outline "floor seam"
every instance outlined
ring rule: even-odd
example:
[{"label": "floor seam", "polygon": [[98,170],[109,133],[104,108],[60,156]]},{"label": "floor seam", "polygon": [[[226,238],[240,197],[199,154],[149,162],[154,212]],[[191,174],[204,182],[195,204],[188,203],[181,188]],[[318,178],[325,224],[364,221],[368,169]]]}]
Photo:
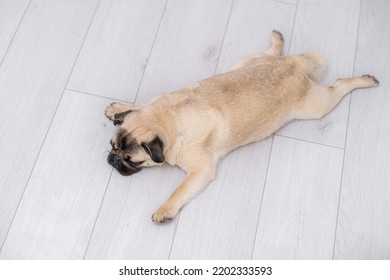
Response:
[{"label": "floor seam", "polygon": [[133,103],[131,102],[120,99],[100,95],[87,92],[79,91],[80,90],[76,90],[69,88],[64,89],[70,91],[71,91],[78,94],[81,94],[95,97],[109,100],[111,101],[122,102],[124,103],[133,105]]},{"label": "floor seam", "polygon": [[265,175],[265,179],[264,179],[262,195],[260,200],[260,204],[258,212],[256,228],[254,235],[254,239],[253,244],[251,255],[251,259],[253,259],[254,252],[257,238],[258,228],[260,223],[260,219],[261,211],[264,199],[265,190],[266,188],[269,170],[271,159],[274,142],[275,136],[274,134],[272,137],[269,155],[268,158],[268,162]]},{"label": "floor seam", "polygon": [[160,19],[159,24],[156,30],[156,33],[151,46],[150,49],[147,61],[138,86],[135,97],[134,96],[133,104],[136,104],[136,101],[138,97],[144,78],[145,74],[147,70],[152,53],[158,36],[163,19],[165,15],[167,6],[168,0],[166,0],[165,3]]},{"label": "floor seam", "polygon": [[293,39],[294,31],[296,22],[297,14],[299,6],[299,0],[297,0],[297,2],[295,8],[294,15],[294,19],[291,31],[291,35],[289,44],[289,48],[287,54],[287,55],[291,55],[290,53]]},{"label": "floor seam", "polygon": [[[18,25],[17,29],[16,29],[4,55],[0,63],[0,67],[2,67],[4,61],[6,56],[7,56],[9,50],[20,27],[29,8],[31,4],[32,0],[30,0],[30,1],[26,8]],[[0,255],[2,251],[5,243],[6,243],[7,238],[17,212],[21,201],[25,191],[25,189],[30,178],[32,171],[30,173],[26,184],[19,201],[17,206],[13,217],[9,226],[6,234],[0,248]],[[33,170],[35,166],[35,162],[32,168],[32,170]],[[39,155],[38,153],[37,157],[37,159]]]},{"label": "floor seam", "polygon": [[41,144],[27,180],[24,186],[24,188],[19,200],[18,204],[12,219],[6,235],[5,236],[4,241],[0,249],[0,253],[1,253],[8,236],[9,233],[11,229],[15,218],[19,210],[20,205],[22,201],[28,185],[37,163],[40,157],[40,155],[46,141],[46,139],[49,133],[53,123],[59,107],[62,101],[64,94],[66,90],[66,87],[72,74],[73,70],[85,41],[86,38],[90,27],[92,23],[96,13],[98,7],[100,3],[100,0],[99,0],[98,4],[97,4],[93,15],[87,29],[83,40],[81,44],[80,49],[75,59],[75,61],[71,70],[68,78],[65,84],[55,110],[54,112],[51,120]]},{"label": "floor seam", "polygon": [[17,33],[18,33],[20,27],[29,8],[31,4],[32,0],[30,0],[30,1],[27,6],[24,12],[18,25],[6,50],[0,63],[0,67],[2,67],[4,61],[15,38]]},{"label": "floor seam", "polygon": [[315,142],[310,141],[303,139],[293,137],[289,136],[281,135],[277,133],[275,133],[275,135],[281,137],[290,139],[294,140],[311,144],[318,145],[331,148],[342,150],[344,150],[344,148],[339,147],[326,144]]},{"label": "floor seam", "polygon": [[86,257],[88,252],[93,235],[95,231],[96,225],[101,212],[106,195],[107,192],[110,185],[111,178],[113,173],[113,168],[112,168],[108,179],[107,182],[105,190],[103,195],[101,201],[98,212],[97,213],[93,227],[87,244],[83,258],[84,261]]},{"label": "floor seam", "polygon": [[[344,149],[342,165],[340,182],[339,191],[338,204],[336,218],[334,236],[332,259],[336,258],[335,257],[336,240],[337,236],[338,223],[340,207],[343,178],[345,163],[345,158],[347,145],[348,133],[350,116],[350,112],[352,100],[352,94],[351,92],[348,107],[347,121],[346,128],[346,132],[344,144]],[[355,47],[355,51],[352,72],[352,76],[356,75],[355,74],[355,69],[357,53],[358,40],[359,38],[360,24],[361,12],[362,0],[360,0],[357,24],[356,38]]]},{"label": "floor seam", "polygon": [[231,18],[233,8],[234,4],[234,0],[231,1],[231,6],[229,11],[229,15],[227,20],[226,25],[225,31],[221,42],[220,49],[217,59],[217,62],[213,73],[216,74],[219,66],[220,61],[220,57],[222,53],[223,47],[224,46],[227,32],[228,31]]}]

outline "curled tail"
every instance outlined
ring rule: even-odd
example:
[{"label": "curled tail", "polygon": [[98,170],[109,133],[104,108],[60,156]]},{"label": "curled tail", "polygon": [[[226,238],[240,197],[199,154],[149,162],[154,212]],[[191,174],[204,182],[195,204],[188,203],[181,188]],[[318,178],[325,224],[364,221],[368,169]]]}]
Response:
[{"label": "curled tail", "polygon": [[321,82],[324,78],[327,70],[327,66],[326,62],[323,57],[322,57],[317,53],[314,51],[310,50],[298,56],[304,59],[299,59],[299,63],[309,77],[311,79],[316,82]]}]

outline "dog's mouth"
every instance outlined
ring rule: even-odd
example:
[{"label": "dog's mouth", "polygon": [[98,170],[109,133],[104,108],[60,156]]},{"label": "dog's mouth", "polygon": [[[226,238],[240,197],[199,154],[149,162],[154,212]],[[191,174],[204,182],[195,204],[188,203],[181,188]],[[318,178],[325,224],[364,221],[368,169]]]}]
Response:
[{"label": "dog's mouth", "polygon": [[114,167],[120,174],[125,176],[129,176],[140,171],[143,168],[141,168],[130,162],[123,162],[121,158],[117,155],[112,153],[110,153],[107,159],[108,163]]}]

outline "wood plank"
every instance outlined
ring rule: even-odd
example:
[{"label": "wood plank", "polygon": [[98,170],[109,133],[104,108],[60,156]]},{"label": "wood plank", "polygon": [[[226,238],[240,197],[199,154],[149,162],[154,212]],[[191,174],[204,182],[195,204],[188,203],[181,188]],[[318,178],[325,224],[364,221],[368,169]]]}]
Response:
[{"label": "wood plank", "polygon": [[191,84],[214,74],[224,35],[231,7],[231,1],[221,0],[210,1],[204,0],[200,1],[186,0],[174,0],[167,3],[166,10],[146,69],[143,83],[141,85],[136,101],[137,104],[142,104],[150,101],[152,98],[161,94],[185,87]]},{"label": "wood plank", "polygon": [[103,96],[109,96],[116,99],[133,101],[135,97],[148,60],[149,56],[165,5],[165,1],[157,0],[145,1],[133,0],[129,1],[113,0],[108,1],[102,1],[99,7],[68,85],[68,88],[76,90],[95,94]]},{"label": "wood plank", "polygon": [[1,62],[15,34],[18,27],[27,8],[29,4],[30,0],[15,0],[13,1],[0,1],[0,62]]},{"label": "wood plank", "polygon": [[97,4],[98,0],[84,1],[54,1],[34,0],[31,4],[9,50],[0,70],[0,94],[1,98],[0,109],[0,134],[4,136],[0,140],[0,194],[0,245],[3,242],[21,197],[55,111],[91,20]]},{"label": "wood plank", "polygon": [[340,186],[343,155],[343,150],[296,140],[275,136],[260,215],[256,241],[254,246],[253,259],[331,259],[332,257]]},{"label": "wood plank", "polygon": [[[223,159],[218,172],[217,179],[211,183],[203,193],[182,210],[170,258],[175,259],[247,259],[251,257],[255,235],[260,205],[270,152],[271,138],[261,142],[241,148]],[[255,52],[265,51],[268,47],[270,34],[273,29],[283,30],[288,43],[294,16],[294,6],[267,1],[244,1],[235,1],[233,7],[218,67],[218,72],[228,71],[236,60]]]},{"label": "wood plank", "polygon": [[387,60],[390,43],[390,25],[384,24],[390,17],[390,3],[384,0],[380,1],[368,1],[364,0],[362,4],[355,69],[356,76],[369,73],[375,75],[380,82],[379,87],[354,93],[352,97],[345,157],[343,182],[342,187],[334,257],[338,259],[390,259],[390,168],[390,110],[390,73]]},{"label": "wood plank", "polygon": [[[296,18],[291,46],[290,54],[300,53],[308,49],[313,49],[319,52],[328,62],[328,73],[323,85],[328,86],[332,85],[337,78],[352,76],[359,14],[360,1],[351,0],[341,1],[335,0],[327,1],[303,0],[298,3]],[[332,146],[344,148],[349,104],[349,94],[330,114],[319,120],[296,121],[286,126],[278,132],[278,134]]]},{"label": "wood plank", "polygon": [[107,100],[77,93],[65,92],[29,182],[1,254],[1,259],[83,259],[112,169],[106,162],[107,151],[110,137],[112,124],[104,117],[103,113]]},{"label": "wood plank", "polygon": [[[178,169],[166,166],[162,168],[147,169],[128,178],[124,178],[114,171],[91,242],[86,258],[91,259],[103,259],[107,258],[124,259],[167,259],[171,246],[178,218],[166,225],[158,226],[154,225],[150,218],[152,214],[169,196],[184,178],[184,173]],[[219,0],[215,1],[168,1],[166,9],[143,80],[137,102],[149,101],[151,97],[161,92],[179,88],[189,81],[208,76],[214,73],[216,66],[216,61],[225,31],[230,9],[230,1]]]}]

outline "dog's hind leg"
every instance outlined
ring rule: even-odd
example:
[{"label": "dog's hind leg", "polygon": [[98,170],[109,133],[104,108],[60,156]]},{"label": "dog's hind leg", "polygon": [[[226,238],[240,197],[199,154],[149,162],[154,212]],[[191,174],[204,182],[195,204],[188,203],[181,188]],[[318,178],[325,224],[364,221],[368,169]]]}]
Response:
[{"label": "dog's hind leg", "polygon": [[270,55],[278,56],[282,56],[283,54],[284,39],[282,34],[279,31],[273,30],[271,34],[271,45],[270,49],[265,52],[265,54]]},{"label": "dog's hind leg", "polygon": [[278,31],[273,30],[271,34],[271,45],[269,49],[264,53],[255,54],[244,58],[240,60],[233,65],[232,70],[235,70],[246,66],[250,66],[256,59],[261,57],[265,55],[279,56],[283,55],[283,51],[284,39],[282,34]]},{"label": "dog's hind leg", "polygon": [[359,88],[365,88],[374,87],[379,84],[378,80],[373,76],[368,75],[364,75],[360,77],[338,79],[333,86],[326,88],[313,83],[309,90],[303,107],[296,111],[296,115],[294,117],[298,119],[315,119],[320,118],[329,113],[339,102],[344,96],[353,90]]}]

